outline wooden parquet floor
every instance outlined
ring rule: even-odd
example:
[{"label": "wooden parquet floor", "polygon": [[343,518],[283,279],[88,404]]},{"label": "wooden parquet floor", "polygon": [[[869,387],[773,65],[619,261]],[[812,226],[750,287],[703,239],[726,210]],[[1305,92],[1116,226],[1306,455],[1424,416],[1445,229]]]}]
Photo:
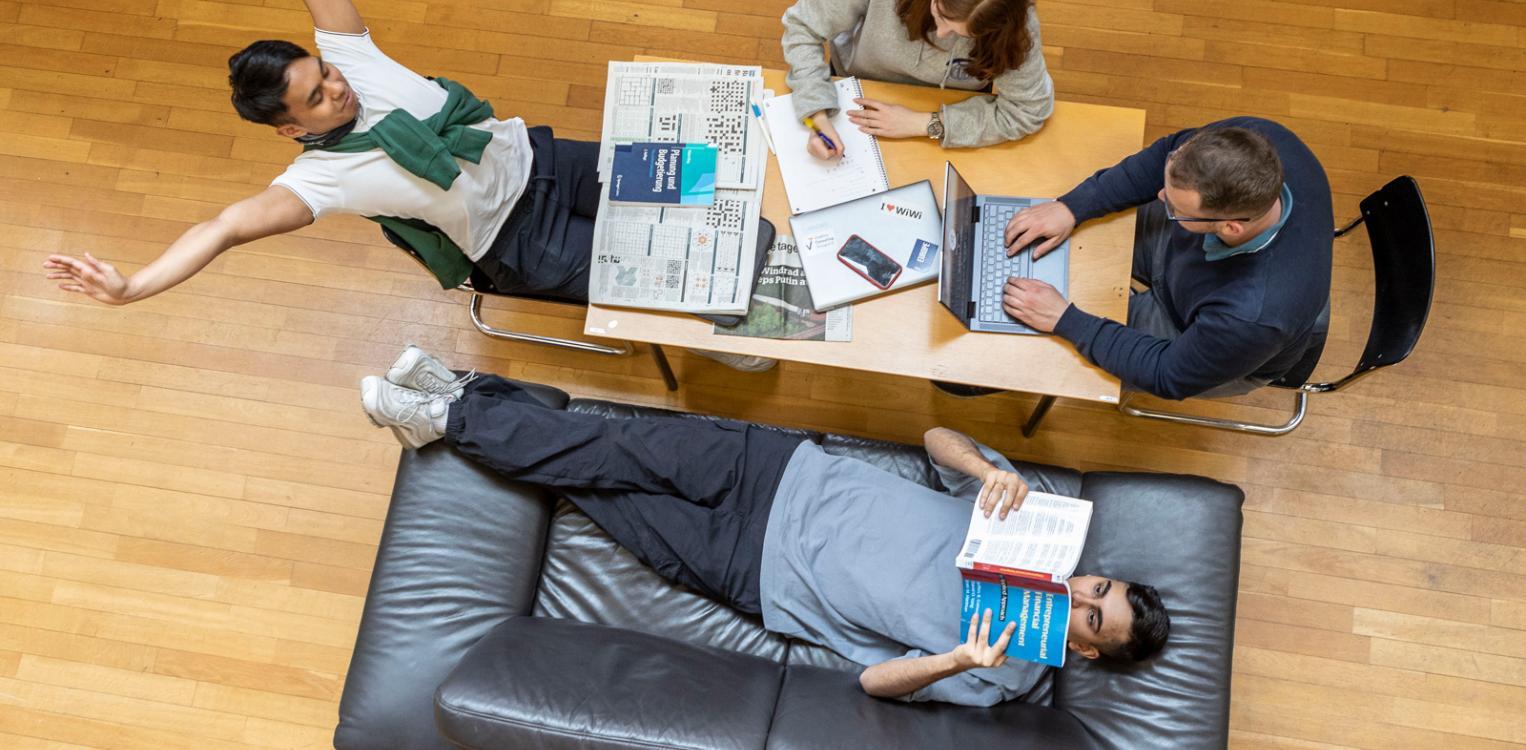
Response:
[{"label": "wooden parquet floor", "polygon": [[[232,251],[177,291],[119,310],[64,296],[39,271],[46,253],[89,251],[129,269],[146,262],[190,225],[265,184],[295,152],[291,144],[232,115],[225,85],[227,55],[257,37],[311,40],[300,0],[0,0],[0,746],[11,748],[279,748],[328,746],[399,447],[358,413],[355,381],[384,367],[406,341],[446,354],[454,364],[555,384],[575,393],[910,441],[931,424],[954,426],[1021,458],[1081,467],[1193,472],[1240,484],[1247,496],[1234,684],[1233,745],[1248,748],[1498,748],[1526,741],[1526,266],[1526,4],[1517,0],[1040,0],[1044,48],[1061,98],[1145,108],[1149,137],[1240,112],[1277,118],[1300,133],[1326,163],[1340,216],[1354,215],[1359,198],[1399,173],[1419,177],[1436,227],[1439,280],[1429,329],[1412,359],[1338,395],[1313,399],[1309,421],[1292,436],[1272,440],[1128,420],[1103,407],[1061,402],[1032,441],[1015,430],[1032,397],[950,400],[917,381],[790,364],[747,376],[674,352],[685,388],[669,396],[646,357],[608,358],[490,341],[470,329],[460,295],[442,292],[359,220],[338,219]],[[500,108],[573,137],[597,137],[605,61],[649,54],[779,66],[780,0],[365,0],[360,6],[381,46],[408,66],[464,81]],[[1337,244],[1330,374],[1356,361],[1373,295],[1369,254],[1361,232]],[[489,313],[542,333],[575,334],[581,318],[559,307],[491,302]],[[1269,417],[1283,400],[1259,395],[1201,409]]]}]

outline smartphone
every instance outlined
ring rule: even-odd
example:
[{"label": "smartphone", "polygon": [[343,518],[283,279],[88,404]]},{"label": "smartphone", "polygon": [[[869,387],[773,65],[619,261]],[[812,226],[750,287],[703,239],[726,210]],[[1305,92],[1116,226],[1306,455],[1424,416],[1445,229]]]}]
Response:
[{"label": "smartphone", "polygon": [[881,290],[888,289],[900,275],[903,266],[856,234],[851,236],[837,252],[837,259]]}]

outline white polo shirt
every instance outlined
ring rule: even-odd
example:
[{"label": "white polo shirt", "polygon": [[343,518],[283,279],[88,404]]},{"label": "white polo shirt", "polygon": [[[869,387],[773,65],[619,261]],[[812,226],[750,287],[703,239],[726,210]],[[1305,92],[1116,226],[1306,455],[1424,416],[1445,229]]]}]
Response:
[{"label": "white polo shirt", "polygon": [[[471,126],[494,134],[478,165],[457,158],[461,171],[448,191],[406,171],[378,148],[356,154],[316,150],[303,152],[273,183],[291,191],[308,206],[315,219],[334,212],[422,220],[441,230],[474,261],[484,256],[524,188],[533,160],[524,122],[518,117],[504,120],[489,119]],[[355,132],[365,132],[398,107],[422,120],[441,111],[448,95],[441,86],[411,71],[380,52],[368,32],[357,35],[315,30],[316,47],[325,62],[334,66],[349,80],[361,107]]]}]

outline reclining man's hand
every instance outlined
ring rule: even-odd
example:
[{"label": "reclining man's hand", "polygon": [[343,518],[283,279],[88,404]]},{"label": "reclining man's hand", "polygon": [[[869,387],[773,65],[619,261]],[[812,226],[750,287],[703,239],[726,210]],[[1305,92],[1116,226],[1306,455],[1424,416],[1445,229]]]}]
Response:
[{"label": "reclining man's hand", "polygon": [[971,619],[967,639],[951,652],[958,664],[964,669],[1000,667],[1008,658],[1006,651],[1011,638],[1016,628],[1016,622],[1009,622],[994,645],[989,643],[990,628],[992,619],[992,610],[986,609],[983,618],[977,613]]},{"label": "reclining man's hand", "polygon": [[997,512],[999,519],[1005,520],[1009,512],[1019,509],[1023,500],[1029,491],[1029,487],[1018,474],[993,467],[982,476],[983,485],[975,501],[988,519],[992,514],[993,510]]},{"label": "reclining man's hand", "polygon": [[1076,218],[1069,208],[1061,201],[1050,201],[1026,208],[1016,213],[1006,226],[1005,237],[1008,256],[1013,255],[1042,238],[1049,238],[1033,248],[1033,257],[1036,261],[1066,240],[1076,226]]}]

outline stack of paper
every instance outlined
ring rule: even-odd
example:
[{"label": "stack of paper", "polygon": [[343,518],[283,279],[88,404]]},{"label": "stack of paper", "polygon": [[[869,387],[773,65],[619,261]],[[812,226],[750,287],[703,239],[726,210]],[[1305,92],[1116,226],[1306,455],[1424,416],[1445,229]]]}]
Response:
[{"label": "stack of paper", "polygon": [[[761,68],[702,64],[613,62],[609,67],[601,142],[600,175],[604,185],[595,231],[590,293],[591,302],[642,308],[716,314],[745,314],[756,272],[756,243],[767,154],[761,127],[751,113],[751,103],[765,97]],[[712,205],[649,207],[610,203],[610,184],[616,146],[640,142],[709,144],[717,148],[714,198]]]}]

